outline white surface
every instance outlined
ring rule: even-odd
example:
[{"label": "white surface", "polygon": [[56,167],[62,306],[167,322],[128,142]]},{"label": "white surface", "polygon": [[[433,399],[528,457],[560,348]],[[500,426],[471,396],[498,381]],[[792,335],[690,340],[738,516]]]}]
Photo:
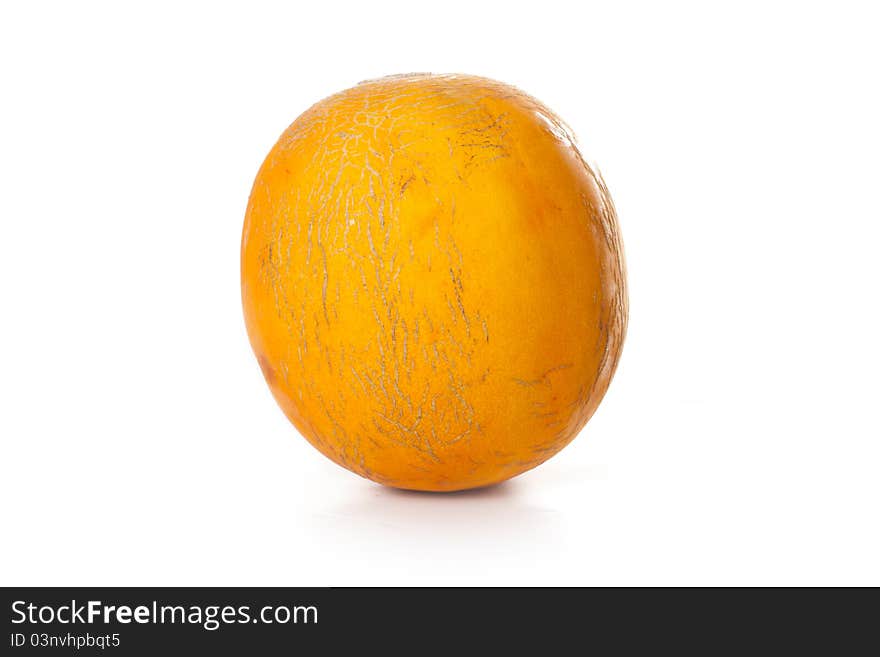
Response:
[{"label": "white surface", "polygon": [[[877,15],[868,3],[758,3],[713,9],[710,3],[380,3],[357,3],[208,4],[5,3],[0,11],[0,201],[3,320],[0,324],[0,510],[0,583],[124,585],[561,584],[880,584],[878,379],[880,191]],[[273,402],[246,341],[239,299],[239,237],[247,196],[259,164],[282,130],[314,101],[368,77],[422,70],[476,73],[513,83],[546,102],[572,125],[587,156],[599,163],[618,207],[628,259],[631,291],[630,331],[618,374],[595,418],[569,448],[533,472],[489,491],[443,496],[386,491],[331,464],[299,437]]]}]

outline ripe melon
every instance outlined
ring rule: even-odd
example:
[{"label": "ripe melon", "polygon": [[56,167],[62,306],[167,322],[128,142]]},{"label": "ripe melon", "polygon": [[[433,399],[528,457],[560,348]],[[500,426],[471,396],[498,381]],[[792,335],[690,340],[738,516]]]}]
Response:
[{"label": "ripe melon", "polygon": [[291,422],[319,451],[343,467],[379,483],[407,489],[450,491],[494,484],[529,470],[558,452],[577,435],[600,403],[618,362],[627,324],[627,300],[623,254],[614,206],[600,175],[586,164],[564,123],[540,102],[510,86],[474,76],[414,74],[367,81],[315,104],[284,132],[257,173],[247,208],[241,248],[241,280],[244,314],[251,344],[273,395]]}]

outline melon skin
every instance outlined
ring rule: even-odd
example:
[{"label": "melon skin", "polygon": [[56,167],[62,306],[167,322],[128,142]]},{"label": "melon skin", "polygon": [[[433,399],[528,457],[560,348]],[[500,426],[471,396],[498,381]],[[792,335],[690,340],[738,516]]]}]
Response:
[{"label": "melon skin", "polygon": [[296,429],[323,454],[349,470],[381,484],[414,490],[453,491],[495,484],[537,466],[567,445],[585,425],[604,395],[619,360],[627,323],[626,276],[616,213],[604,181],[581,157],[570,131],[547,107],[513,87],[473,76],[419,74],[368,81],[316,103],[282,134],[259,170],[248,203],[241,245],[241,281],[244,314],[249,338],[271,392]]}]

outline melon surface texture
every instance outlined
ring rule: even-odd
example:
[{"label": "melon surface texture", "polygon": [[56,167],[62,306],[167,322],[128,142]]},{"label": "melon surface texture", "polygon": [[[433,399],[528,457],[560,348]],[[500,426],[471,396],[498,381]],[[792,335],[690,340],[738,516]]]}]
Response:
[{"label": "melon surface texture", "polygon": [[473,76],[416,74],[371,80],[323,100],[301,115],[281,136],[258,172],[247,207],[241,250],[243,308],[250,341],[271,391],[290,421],[323,454],[353,472],[385,485],[417,490],[450,491],[495,484],[537,466],[571,442],[595,411],[617,367],[627,323],[627,296],[622,248],[614,207],[602,178],[584,161],[565,125],[547,107],[513,87]]}]

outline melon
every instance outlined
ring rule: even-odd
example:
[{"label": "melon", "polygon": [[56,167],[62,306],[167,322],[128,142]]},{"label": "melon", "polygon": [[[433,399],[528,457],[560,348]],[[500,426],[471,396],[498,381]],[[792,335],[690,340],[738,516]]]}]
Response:
[{"label": "melon", "polygon": [[603,179],[583,158],[568,127],[548,107],[512,86],[475,76],[412,74],[367,81],[314,104],[286,130],[268,154],[255,179],[246,211],[241,247],[241,293],[248,336],[271,393],[294,426],[321,453],[354,473],[388,486],[425,491],[453,491],[495,484],[531,469],[557,453],[577,435],[598,407],[618,364],[627,324],[627,295],[623,252],[615,209]]}]

